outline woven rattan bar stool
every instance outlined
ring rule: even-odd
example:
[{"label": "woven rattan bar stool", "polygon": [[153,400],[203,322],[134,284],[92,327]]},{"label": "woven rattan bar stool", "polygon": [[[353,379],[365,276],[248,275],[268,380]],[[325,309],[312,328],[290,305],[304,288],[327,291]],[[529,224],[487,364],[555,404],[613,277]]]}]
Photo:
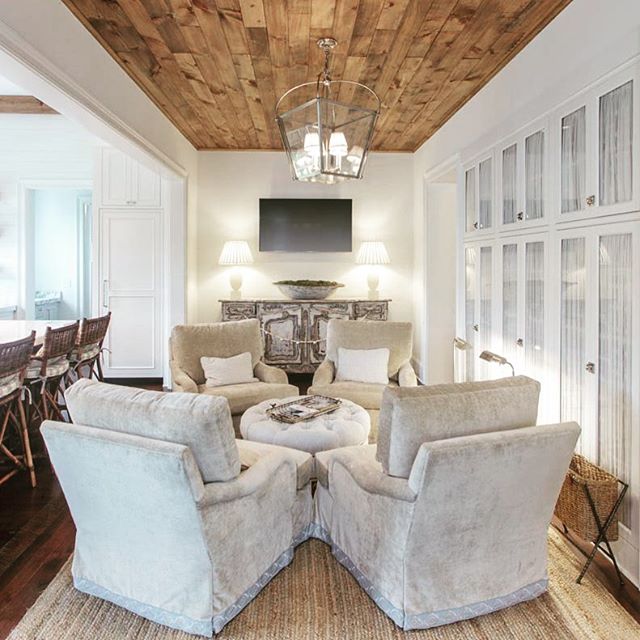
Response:
[{"label": "woven rattan bar stool", "polygon": [[[0,452],[11,464],[11,469],[0,476],[0,485],[23,469],[29,473],[30,482],[32,487],[36,487],[36,479],[31,450],[23,398],[24,390],[24,377],[32,355],[35,341],[35,331],[28,337],[17,341],[0,344]],[[15,447],[20,447],[23,452],[16,452]]]},{"label": "woven rattan bar stool", "polygon": [[69,381],[74,381],[80,378],[96,378],[102,382],[103,378],[101,361],[102,353],[104,349],[103,344],[110,324],[111,312],[103,316],[88,319],[84,318],[81,323],[75,347],[71,353],[70,360]]},{"label": "woven rattan bar stool", "polygon": [[52,419],[64,421],[60,396],[63,384],[70,366],[70,356],[75,346],[79,328],[79,321],[56,329],[47,326],[42,347],[32,358],[26,373],[26,383],[32,394],[32,405],[31,422]]}]

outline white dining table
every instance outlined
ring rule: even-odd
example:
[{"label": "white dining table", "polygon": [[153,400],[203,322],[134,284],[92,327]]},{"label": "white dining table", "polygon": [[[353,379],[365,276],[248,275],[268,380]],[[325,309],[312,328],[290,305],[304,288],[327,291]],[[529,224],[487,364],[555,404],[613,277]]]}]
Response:
[{"label": "white dining table", "polygon": [[0,343],[12,342],[29,336],[32,331],[36,330],[36,344],[42,344],[47,327],[56,328],[71,324],[75,321],[71,320],[2,320],[0,323]]}]

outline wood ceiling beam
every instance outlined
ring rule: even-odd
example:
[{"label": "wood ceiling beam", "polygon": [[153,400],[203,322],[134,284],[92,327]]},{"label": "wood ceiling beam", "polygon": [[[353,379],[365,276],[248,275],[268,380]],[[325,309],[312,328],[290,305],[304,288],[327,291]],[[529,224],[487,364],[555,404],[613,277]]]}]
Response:
[{"label": "wood ceiling beam", "polygon": [[59,113],[43,102],[33,96],[23,95],[0,95],[0,114],[35,114],[46,115],[57,114]]}]

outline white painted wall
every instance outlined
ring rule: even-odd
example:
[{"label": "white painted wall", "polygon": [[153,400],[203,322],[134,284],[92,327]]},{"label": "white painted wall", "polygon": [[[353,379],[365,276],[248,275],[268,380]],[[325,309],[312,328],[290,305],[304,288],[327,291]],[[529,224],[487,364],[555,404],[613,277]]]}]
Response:
[{"label": "white painted wall", "polygon": [[[234,239],[248,240],[255,258],[254,266],[245,269],[244,297],[283,297],[272,281],[294,278],[334,279],[347,285],[335,297],[367,297],[366,267],[355,265],[355,255],[362,240],[383,240],[390,254],[391,264],[381,268],[380,296],[392,298],[390,319],[410,321],[412,312],[411,288],[412,270],[412,156],[408,154],[373,154],[369,157],[364,180],[331,186],[292,182],[285,155],[281,152],[202,152],[199,159],[199,194],[198,241],[199,301],[198,322],[218,320],[220,310],[219,299],[229,297],[228,269],[217,264],[224,241]],[[258,253],[258,209],[260,197],[309,198],[351,198],[353,202],[353,253],[308,254],[302,253]]]},{"label": "white painted wall", "polygon": [[15,305],[18,300],[17,284],[18,268],[18,238],[19,186],[21,182],[48,180],[59,180],[84,182],[93,180],[93,155],[97,140],[69,121],[57,115],[13,115],[1,114],[0,119],[0,216],[0,306]]},{"label": "white painted wall", "polygon": [[[613,2],[598,0],[574,0],[564,11],[414,154],[414,219],[415,291],[427,290],[427,302],[417,310],[416,323],[421,326],[427,322],[426,309],[433,315],[439,308],[445,316],[451,314],[451,297],[447,291],[456,289],[456,252],[440,256],[441,262],[434,267],[442,279],[437,289],[427,287],[430,276],[426,276],[417,256],[424,252],[428,253],[441,250],[441,235],[429,227],[425,215],[425,174],[459,154],[462,162],[554,108],[562,102],[640,52],[640,2],[636,0],[617,0]],[[456,215],[451,212],[449,232],[456,230]]]}]

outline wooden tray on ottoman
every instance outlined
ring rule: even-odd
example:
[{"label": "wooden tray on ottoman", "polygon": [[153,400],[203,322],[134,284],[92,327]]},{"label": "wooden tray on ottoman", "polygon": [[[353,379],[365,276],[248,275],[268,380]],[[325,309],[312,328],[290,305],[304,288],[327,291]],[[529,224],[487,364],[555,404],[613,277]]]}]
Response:
[{"label": "wooden tray on ottoman", "polygon": [[275,406],[265,411],[269,418],[279,422],[294,424],[304,421],[313,419],[321,415],[334,411],[340,407],[341,400],[325,396],[317,395],[311,395],[279,405]]}]

